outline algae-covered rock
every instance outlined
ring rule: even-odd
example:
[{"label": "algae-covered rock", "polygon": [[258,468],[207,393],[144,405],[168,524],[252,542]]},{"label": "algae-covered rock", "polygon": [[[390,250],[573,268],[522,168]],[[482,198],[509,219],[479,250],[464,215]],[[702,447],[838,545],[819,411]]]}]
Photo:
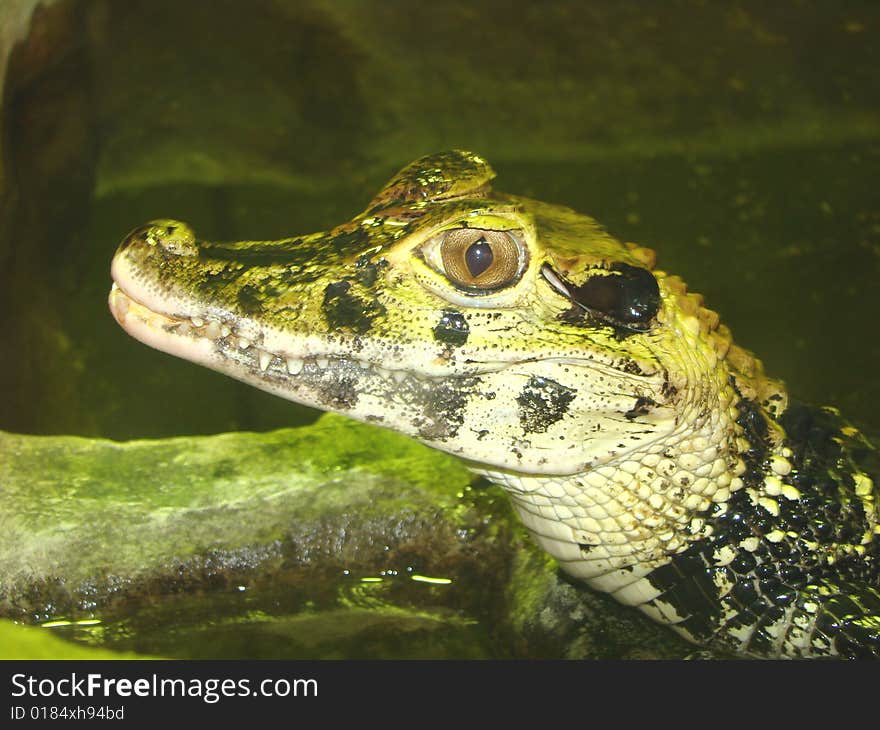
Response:
[{"label": "algae-covered rock", "polygon": [[470,477],[459,463],[385,431],[361,427],[329,416],[312,427],[261,434],[241,433],[121,443],[72,437],[38,437],[9,434],[0,436],[0,493],[4,507],[0,515],[0,604],[5,614],[38,619],[55,612],[99,608],[147,582],[179,586],[230,573],[252,575],[299,566],[368,571],[404,569],[422,555],[441,554],[494,531],[482,529],[463,495]]},{"label": "algae-covered rock", "polygon": [[[394,434],[329,416],[312,426],[263,434],[244,433],[124,443],[69,437],[0,436],[0,610],[6,616],[29,622],[50,622],[64,632],[97,643],[144,648],[167,644],[169,655],[250,655],[240,637],[275,637],[259,653],[276,657],[279,648],[298,647],[297,656],[338,655],[340,637],[367,635],[397,620],[397,630],[430,635],[440,624],[467,624],[454,608],[409,610],[394,604],[417,603],[432,590],[441,590],[479,574],[503,579],[510,532],[507,516],[495,517],[492,498],[472,493],[467,472],[459,463]],[[360,620],[339,620],[348,610],[359,612]],[[322,610],[338,612],[333,621],[321,621]],[[231,628],[238,644],[220,640]],[[336,625],[331,633],[317,627]],[[201,649],[192,641],[202,635]]]},{"label": "algae-covered rock", "polygon": [[163,656],[291,658],[604,656],[631,651],[592,633],[589,617],[601,617],[600,627],[622,613],[621,633],[641,646],[646,636],[661,637],[653,656],[668,656],[680,647],[665,631],[604,599],[562,582],[551,562],[528,539],[498,487],[475,483],[459,461],[391,432],[327,415],[311,426],[264,433],[240,433],[121,443],[62,436],[0,435],[0,615],[22,622],[40,623],[69,638],[109,648]]}]

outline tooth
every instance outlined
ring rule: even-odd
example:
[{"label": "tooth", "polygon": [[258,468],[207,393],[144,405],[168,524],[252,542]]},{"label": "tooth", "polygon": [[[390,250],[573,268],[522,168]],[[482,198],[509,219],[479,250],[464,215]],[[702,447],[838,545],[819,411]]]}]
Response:
[{"label": "tooth", "polygon": [[205,324],[204,320],[200,317],[193,317],[189,319],[196,328],[200,328]]},{"label": "tooth", "polygon": [[226,337],[230,335],[231,331],[230,327],[226,324],[222,324],[220,328],[220,333],[221,337]]},{"label": "tooth", "polygon": [[263,350],[258,350],[259,354],[259,366],[262,371],[266,371],[269,365],[273,358],[272,354]]},{"label": "tooth", "polygon": [[385,368],[378,366],[376,368],[377,373],[384,379],[387,379],[390,375],[390,371]]},{"label": "tooth", "polygon": [[127,297],[115,296],[114,301],[117,311],[121,317],[125,317],[128,311],[129,307],[129,300]]},{"label": "tooth", "polygon": [[317,358],[316,361],[318,368],[323,370],[327,368],[328,366],[328,359],[324,358]]},{"label": "tooth", "polygon": [[406,376],[406,372],[402,370],[393,370],[392,373],[394,380],[398,383],[402,382]]},{"label": "tooth", "polygon": [[239,349],[244,350],[248,349],[251,346],[251,342],[249,340],[240,337],[238,340],[238,345]]},{"label": "tooth", "polygon": [[360,361],[360,367],[363,369],[370,369],[371,367],[370,363],[369,363],[365,361]]},{"label": "tooth", "polygon": [[186,335],[190,333],[191,327],[189,323],[185,321],[182,321],[176,330],[176,333],[182,335]]},{"label": "tooth", "polygon": [[288,372],[292,375],[298,375],[303,369],[303,361],[291,358],[287,360],[287,368]]},{"label": "tooth", "polygon": [[210,321],[205,329],[205,336],[209,338],[213,339],[217,338],[220,334],[221,329],[219,324],[214,321]]}]

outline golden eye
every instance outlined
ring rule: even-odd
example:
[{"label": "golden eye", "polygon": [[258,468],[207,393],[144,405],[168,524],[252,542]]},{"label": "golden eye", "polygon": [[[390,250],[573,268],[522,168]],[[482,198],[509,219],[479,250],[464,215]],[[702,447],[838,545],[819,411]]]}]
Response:
[{"label": "golden eye", "polygon": [[473,291],[486,291],[498,289],[508,285],[518,279],[524,268],[524,251],[510,233],[503,231],[464,228],[445,231],[438,245],[444,273],[458,287]]}]

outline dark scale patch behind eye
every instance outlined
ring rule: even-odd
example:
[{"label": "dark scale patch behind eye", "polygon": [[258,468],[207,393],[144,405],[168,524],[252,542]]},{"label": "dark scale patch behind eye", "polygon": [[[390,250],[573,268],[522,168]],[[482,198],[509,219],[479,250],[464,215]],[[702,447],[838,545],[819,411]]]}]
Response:
[{"label": "dark scale patch behind eye", "polygon": [[455,310],[444,310],[440,320],[433,330],[434,339],[451,347],[459,347],[465,344],[469,335],[469,326],[467,321],[463,314]]},{"label": "dark scale patch behind eye", "polygon": [[567,387],[550,379],[535,377],[531,377],[516,399],[519,406],[519,420],[525,434],[544,433],[553,424],[562,419],[576,395],[576,390]]},{"label": "dark scale patch behind eye", "polygon": [[565,321],[576,323],[587,314],[618,329],[621,338],[650,329],[659,309],[661,300],[657,279],[646,269],[619,262],[611,265],[607,271],[596,271],[580,285],[575,285],[551,269],[553,278],[565,287],[568,296],[575,306],[561,315]]}]

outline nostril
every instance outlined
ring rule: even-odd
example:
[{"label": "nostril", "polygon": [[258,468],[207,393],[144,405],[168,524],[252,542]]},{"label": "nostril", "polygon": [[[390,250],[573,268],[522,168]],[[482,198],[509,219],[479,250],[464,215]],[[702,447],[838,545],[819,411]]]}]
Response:
[{"label": "nostril", "polygon": [[194,233],[190,227],[185,223],[169,219],[161,219],[148,222],[129,233],[120,245],[119,250],[123,251],[136,244],[160,248],[163,253],[179,256],[195,256],[198,252]]}]

